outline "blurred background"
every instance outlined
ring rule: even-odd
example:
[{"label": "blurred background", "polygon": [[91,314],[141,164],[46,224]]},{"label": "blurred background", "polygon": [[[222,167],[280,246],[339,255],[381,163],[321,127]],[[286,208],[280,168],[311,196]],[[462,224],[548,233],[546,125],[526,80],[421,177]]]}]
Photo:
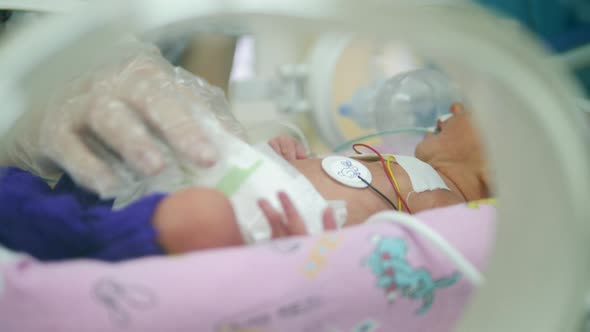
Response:
[{"label": "blurred background", "polygon": [[[374,116],[366,109],[374,100],[375,91],[389,77],[418,68],[436,67],[428,58],[406,47],[403,42],[383,44],[373,40],[332,38],[294,33],[291,43],[274,39],[273,31],[261,28],[247,31],[231,30],[207,32],[201,31],[170,38],[155,35],[149,36],[160,48],[168,60],[204,78],[212,84],[221,87],[228,96],[234,114],[247,128],[255,142],[282,133],[288,133],[301,138],[316,152],[328,152],[346,140],[376,132]],[[566,63],[585,91],[586,96],[590,95],[590,0],[474,0],[504,18],[497,23],[518,25],[535,35],[550,53]],[[38,12],[1,10],[0,15],[1,29],[0,40],[10,32],[10,26],[43,15]],[[307,88],[330,85],[329,96],[320,96],[326,100],[320,106],[309,99]],[[323,78],[313,75],[319,70],[310,63],[320,63],[319,67],[335,67],[324,73],[325,81],[312,83]],[[326,53],[313,51],[324,48],[340,50],[332,58],[324,59]],[[332,110],[331,115],[320,115],[327,120],[323,122],[314,110],[328,107]],[[580,106],[590,111],[588,100],[580,100]],[[275,50],[259,45],[282,45]],[[434,122],[434,115],[424,119],[424,123]],[[439,1],[459,4],[465,1]]]},{"label": "blurred background", "polygon": [[[527,28],[545,42],[548,48],[560,55],[590,43],[590,1],[586,0],[477,0],[477,2],[499,13],[517,21]],[[590,65],[572,70],[585,87],[586,93],[590,92]]]}]

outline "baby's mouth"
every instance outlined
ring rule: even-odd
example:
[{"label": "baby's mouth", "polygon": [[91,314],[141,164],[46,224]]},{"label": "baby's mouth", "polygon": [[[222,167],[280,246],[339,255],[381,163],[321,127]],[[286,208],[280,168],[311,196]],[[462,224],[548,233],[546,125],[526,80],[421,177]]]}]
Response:
[{"label": "baby's mouth", "polygon": [[439,134],[441,132],[442,128],[442,123],[439,119],[437,122],[436,128],[435,126],[434,134]]},{"label": "baby's mouth", "polygon": [[435,135],[439,134],[442,130],[442,125],[443,121],[442,121],[439,119],[438,118],[436,125],[436,126],[429,127],[428,130],[430,133]]}]

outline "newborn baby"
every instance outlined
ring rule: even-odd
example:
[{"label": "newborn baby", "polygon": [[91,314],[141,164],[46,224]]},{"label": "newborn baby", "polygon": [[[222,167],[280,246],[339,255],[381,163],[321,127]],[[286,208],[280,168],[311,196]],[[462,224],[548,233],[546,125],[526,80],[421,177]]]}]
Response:
[{"label": "newborn baby", "polygon": [[[397,163],[392,165],[392,170],[398,182],[401,194],[413,212],[489,197],[489,179],[480,140],[468,114],[461,103],[454,103],[450,110],[453,116],[444,122],[438,121],[436,132],[427,134],[416,148],[415,157],[426,164],[419,164],[420,168],[429,171],[428,176],[440,182],[438,189],[415,192],[415,180],[423,173],[417,173],[406,165],[406,169]],[[160,240],[164,247],[173,252],[244,244],[231,203],[221,192],[204,188],[193,188],[170,196],[158,206],[153,221],[160,234]],[[375,213],[392,208],[385,200],[367,188],[363,189],[348,187],[337,182],[327,175],[321,167],[322,159],[307,159],[303,149],[295,140],[287,136],[280,136],[268,142],[272,148],[307,178],[325,200],[342,200],[346,202],[348,212],[344,226],[359,224]],[[302,219],[285,193],[278,193],[284,214],[277,211],[265,200],[260,200],[258,204],[271,226],[273,237],[307,234]],[[359,159],[373,174],[372,185],[392,201],[398,198],[385,173],[380,162]],[[332,229],[336,227],[333,211],[327,208],[322,221],[326,229]]]},{"label": "newborn baby", "polygon": [[[240,222],[249,222],[251,217],[238,214],[232,198],[218,190],[205,187],[196,187],[168,194],[157,193],[143,197],[122,210],[113,211],[111,202],[103,201],[79,188],[66,176],[52,189],[41,179],[21,170],[7,170],[0,180],[0,243],[13,250],[26,252],[42,260],[88,257],[117,261],[141,256],[180,252],[247,244]],[[304,183],[306,197],[289,197],[283,192],[277,193],[282,211],[277,211],[268,200],[256,200],[261,197],[275,197],[275,191],[263,196],[254,187],[241,205],[259,214],[261,223],[265,228],[270,227],[269,237],[274,238],[312,233],[307,221],[311,220],[317,231],[336,229],[337,224],[347,226],[361,223],[376,212],[392,209],[387,201],[370,189],[348,187],[331,178],[322,168],[322,159],[307,159],[303,149],[295,140],[287,136],[279,136],[264,147],[276,157],[275,164],[296,169],[299,182],[280,183],[275,188],[286,188]],[[435,133],[426,135],[416,148],[416,158],[395,156],[399,164],[392,164],[392,170],[399,185],[400,192],[412,212],[489,197],[489,183],[481,144],[469,115],[460,104],[454,104],[451,109],[453,116],[445,122],[439,122]],[[362,156],[369,160],[358,159],[372,174],[371,184],[392,202],[398,198],[380,162],[371,160],[374,156]],[[313,216],[306,204],[313,205],[319,201],[344,201],[346,205],[345,221],[338,212],[317,203]],[[292,199],[303,210],[298,212]]]}]

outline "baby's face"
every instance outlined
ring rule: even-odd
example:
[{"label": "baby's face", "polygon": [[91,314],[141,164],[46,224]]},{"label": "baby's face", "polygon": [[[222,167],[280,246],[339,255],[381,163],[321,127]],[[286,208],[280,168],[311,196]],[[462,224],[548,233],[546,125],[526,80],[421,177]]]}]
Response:
[{"label": "baby's face", "polygon": [[478,131],[471,120],[471,115],[465,111],[463,105],[459,103],[456,103],[451,106],[451,113],[454,115],[446,121],[437,123],[437,133],[427,133],[424,138],[417,146],[415,152],[416,157],[421,160],[427,162],[439,162],[443,161],[458,162],[472,162],[483,163],[483,151]]}]

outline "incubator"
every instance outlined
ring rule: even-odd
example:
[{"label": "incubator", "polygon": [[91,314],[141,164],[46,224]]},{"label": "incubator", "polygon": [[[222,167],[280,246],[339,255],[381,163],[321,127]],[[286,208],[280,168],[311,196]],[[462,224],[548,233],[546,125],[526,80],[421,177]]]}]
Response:
[{"label": "incubator", "polygon": [[[395,147],[399,153],[412,154],[415,143],[445,115],[453,101],[468,103],[482,132],[494,171],[498,205],[498,227],[494,252],[486,277],[457,329],[463,331],[579,331],[590,311],[587,303],[590,272],[588,242],[590,231],[587,221],[590,216],[588,174],[590,167],[588,115],[579,110],[586,102],[578,85],[570,78],[565,62],[552,57],[520,27],[506,22],[468,3],[433,1],[246,1],[139,0],[122,2],[103,1],[69,15],[49,15],[0,43],[0,98],[3,102],[0,118],[0,136],[19,116],[49,95],[52,88],[67,81],[91,62],[108,57],[109,50],[124,33],[134,33],[149,41],[174,38],[192,33],[211,32],[254,40],[250,56],[255,60],[229,83],[229,99],[234,116],[244,124],[251,141],[265,140],[280,132],[298,136],[308,149],[323,153],[344,149],[359,136],[372,143]],[[467,269],[473,280],[478,280],[478,273]]]}]

